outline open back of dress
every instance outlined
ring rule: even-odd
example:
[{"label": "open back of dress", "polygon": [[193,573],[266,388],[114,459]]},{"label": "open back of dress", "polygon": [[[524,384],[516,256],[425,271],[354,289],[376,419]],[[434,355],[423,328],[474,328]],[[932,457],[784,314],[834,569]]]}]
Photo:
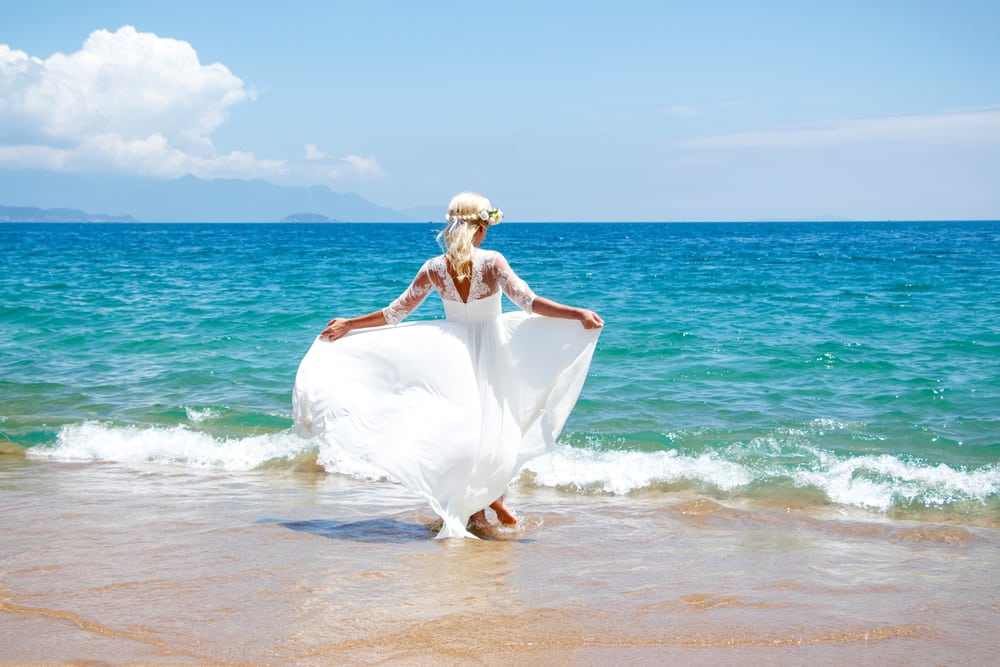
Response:
[{"label": "open back of dress", "polygon": [[[528,315],[534,295],[498,253],[476,250],[468,301],[461,301],[442,255],[426,262],[406,291],[383,311],[390,326],[355,331],[333,343],[317,338],[299,366],[293,393],[293,412],[297,433],[321,441],[320,462],[334,458],[339,448],[363,459],[427,499],[444,524],[437,537],[473,536],[465,529],[469,516],[501,496],[527,460],[551,450],[582,389],[600,330],[584,330],[578,322]],[[441,293],[447,319],[397,324],[424,299],[432,287]],[[501,313],[501,291],[527,312]]]}]

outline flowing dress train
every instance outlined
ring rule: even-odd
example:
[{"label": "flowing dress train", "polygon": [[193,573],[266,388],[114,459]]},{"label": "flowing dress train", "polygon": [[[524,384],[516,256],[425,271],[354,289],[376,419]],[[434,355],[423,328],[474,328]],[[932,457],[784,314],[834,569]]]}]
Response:
[{"label": "flowing dress train", "polygon": [[[426,499],[444,523],[437,537],[473,537],[465,527],[470,516],[502,495],[525,462],[551,449],[575,404],[584,383],[600,330],[586,330],[576,321],[529,315],[535,296],[499,253],[476,249],[468,301],[460,299],[442,255],[426,262],[405,292],[383,311],[390,326],[354,331],[334,342],[317,338],[299,366],[293,393],[294,423],[299,435],[318,438],[324,446],[343,450],[371,464]],[[432,287],[441,293],[446,319],[399,324],[425,297]],[[501,313],[501,291],[526,311]]]}]

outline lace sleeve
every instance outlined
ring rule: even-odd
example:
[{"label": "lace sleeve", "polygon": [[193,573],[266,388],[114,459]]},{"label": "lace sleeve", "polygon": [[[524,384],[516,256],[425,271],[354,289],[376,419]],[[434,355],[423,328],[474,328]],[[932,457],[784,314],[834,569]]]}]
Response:
[{"label": "lace sleeve", "polygon": [[527,283],[516,274],[502,255],[497,252],[494,262],[497,280],[501,288],[508,298],[529,314],[532,312],[532,304],[536,296]]},{"label": "lace sleeve", "polygon": [[432,287],[427,263],[425,263],[405,291],[382,311],[388,324],[397,325],[417,307],[422,303]]}]

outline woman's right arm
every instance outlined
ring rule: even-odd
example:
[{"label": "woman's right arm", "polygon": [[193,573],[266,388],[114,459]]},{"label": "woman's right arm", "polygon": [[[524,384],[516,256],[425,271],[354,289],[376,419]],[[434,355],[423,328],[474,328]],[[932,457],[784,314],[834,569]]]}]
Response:
[{"label": "woman's right arm", "polygon": [[533,313],[547,317],[578,320],[585,329],[601,328],[604,323],[602,318],[595,312],[585,309],[567,306],[543,297],[536,297],[532,303],[531,309]]},{"label": "woman's right arm", "polygon": [[604,323],[602,318],[595,312],[585,309],[567,306],[547,298],[537,296],[523,280],[517,276],[505,258],[499,253],[495,253],[493,265],[497,275],[497,279],[506,295],[527,312],[547,317],[578,320],[585,329],[601,328]]}]

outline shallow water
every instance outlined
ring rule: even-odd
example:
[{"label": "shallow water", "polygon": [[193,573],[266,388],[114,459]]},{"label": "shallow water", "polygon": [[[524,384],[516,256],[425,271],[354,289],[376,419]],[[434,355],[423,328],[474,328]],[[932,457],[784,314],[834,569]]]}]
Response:
[{"label": "shallow water", "polygon": [[492,541],[433,540],[433,517],[421,501],[392,484],[358,481],[317,473],[230,473],[155,466],[56,463],[7,458],[0,461],[3,497],[0,593],[0,663],[82,661],[194,664],[655,664],[680,659],[691,663],[988,664],[998,649],[995,621],[1000,593],[996,570],[1000,533],[993,529],[874,519],[863,514],[733,509],[698,495],[649,492],[640,497],[572,496],[541,488],[511,494],[523,526]]}]

